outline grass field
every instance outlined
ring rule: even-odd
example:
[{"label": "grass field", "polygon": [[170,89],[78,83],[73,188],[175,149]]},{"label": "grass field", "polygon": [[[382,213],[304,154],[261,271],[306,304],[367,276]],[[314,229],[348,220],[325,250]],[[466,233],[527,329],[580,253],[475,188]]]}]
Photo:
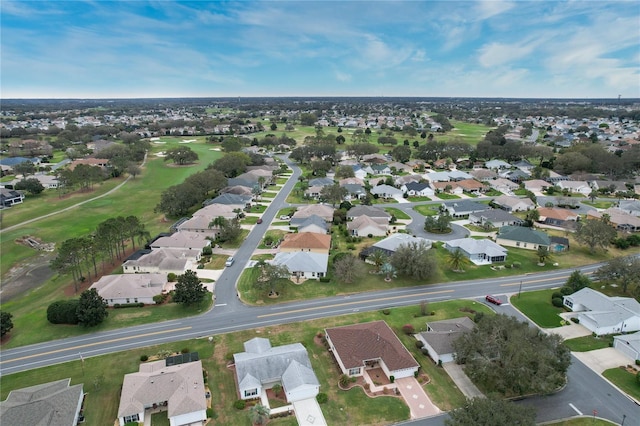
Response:
[{"label": "grass field", "polygon": [[639,385],[635,374],[631,373],[624,369],[620,368],[614,368],[603,371],[603,376],[620,388],[626,393],[634,398],[638,401],[640,401],[640,385]]},{"label": "grass field", "polygon": [[553,423],[546,423],[545,426],[608,426],[615,425],[615,423],[605,420],[586,416],[584,417],[580,417]]},{"label": "grass field", "polygon": [[421,205],[413,207],[416,211],[424,216],[434,216],[439,214],[439,205]]},{"label": "grass field", "polygon": [[403,211],[396,208],[390,208],[385,208],[386,212],[393,215],[398,219],[403,220],[407,220],[411,217],[404,212]]},{"label": "grass field", "polygon": [[606,348],[613,344],[613,336],[609,336],[595,337],[591,335],[581,337],[565,340],[565,344],[569,347],[571,351],[580,352],[584,352],[599,349]]},{"label": "grass field", "polygon": [[616,203],[609,201],[592,201],[588,200],[590,201],[582,201],[582,203],[593,207],[599,209],[607,209],[613,206]]},{"label": "grass field", "polygon": [[[322,405],[323,414],[334,424],[380,425],[409,419],[409,409],[401,399],[392,397],[368,398],[359,387],[345,392],[338,389],[337,382],[340,374],[331,355],[323,345],[316,343],[315,335],[328,327],[378,320],[386,320],[432,380],[423,387],[434,403],[442,410],[448,410],[463,405],[464,399],[442,368],[437,367],[429,358],[419,353],[414,344],[415,339],[400,332],[405,323],[411,323],[418,330],[425,328],[425,322],[470,315],[460,310],[464,308],[489,313],[489,309],[482,305],[463,300],[429,303],[429,310],[436,313],[432,316],[420,318],[418,306],[391,309],[388,315],[376,311],[266,328],[262,328],[215,336],[213,344],[204,338],[139,349],[97,357],[85,358],[84,363],[79,360],[34,370],[3,376],[0,396],[3,400],[11,390],[50,381],[71,377],[72,384],[84,383],[84,389],[87,394],[85,405],[86,424],[90,426],[112,424],[117,414],[120,388],[124,374],[138,371],[140,355],[152,356],[163,350],[177,352],[185,348],[191,351],[197,351],[208,374],[208,384],[213,395],[212,402],[217,424],[250,425],[246,411],[240,412],[233,408],[233,402],[237,399],[236,386],[232,370],[225,368],[232,354],[243,351],[242,342],[257,336],[268,337],[274,347],[299,341],[307,348],[312,365],[321,385],[320,390],[328,395],[329,401]],[[293,424],[290,419],[271,420],[269,424],[282,425]]]}]

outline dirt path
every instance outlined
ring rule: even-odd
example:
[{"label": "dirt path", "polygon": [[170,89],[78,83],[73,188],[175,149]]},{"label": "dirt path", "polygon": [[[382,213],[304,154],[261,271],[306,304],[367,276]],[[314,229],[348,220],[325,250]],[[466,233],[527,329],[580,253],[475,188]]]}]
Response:
[{"label": "dirt path", "polygon": [[4,303],[43,284],[53,276],[54,272],[49,266],[49,261],[55,257],[54,253],[46,252],[47,253],[40,252],[36,255],[31,257],[23,262],[19,265],[10,269],[2,280],[0,291],[0,300]]}]

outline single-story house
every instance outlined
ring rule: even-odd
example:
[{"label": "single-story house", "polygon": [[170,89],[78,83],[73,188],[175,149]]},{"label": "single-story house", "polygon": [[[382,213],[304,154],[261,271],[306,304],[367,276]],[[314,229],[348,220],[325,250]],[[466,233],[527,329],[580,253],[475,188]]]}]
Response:
[{"label": "single-story house", "polygon": [[147,250],[140,250],[128,257],[123,264],[123,271],[125,274],[132,273],[158,273],[163,274],[174,273],[177,275],[183,274],[186,270],[195,270],[197,261],[201,258],[201,250],[195,250],[173,249],[161,248],[149,251]]},{"label": "single-story house", "polygon": [[489,209],[488,205],[469,200],[463,200],[454,202],[446,203],[442,203],[443,208],[445,208],[453,218],[461,218],[466,217],[473,213],[484,211]]},{"label": "single-story house", "polygon": [[320,385],[311,365],[306,348],[300,342],[276,347],[272,347],[269,339],[256,337],[244,343],[245,352],[233,354],[235,370],[240,398],[244,400],[259,398],[263,392],[277,384],[281,384],[288,402],[293,402],[315,397],[319,392]]},{"label": "single-story house", "polygon": [[388,223],[383,219],[373,218],[366,215],[362,215],[347,223],[347,228],[350,234],[356,236],[383,236],[387,234],[388,230]]},{"label": "single-story house", "polygon": [[481,225],[489,223],[495,227],[500,227],[512,225],[522,225],[523,220],[501,209],[491,209],[483,211],[469,214],[469,222]]},{"label": "single-story house", "polygon": [[323,253],[328,254],[331,244],[331,235],[324,233],[300,232],[298,233],[291,233],[285,234],[283,240],[278,247],[281,252],[302,252]]},{"label": "single-story house", "polygon": [[543,246],[549,248],[552,246],[549,236],[545,233],[528,227],[514,226],[505,226],[500,229],[496,237],[496,243],[500,245],[531,250],[537,250],[539,246]]},{"label": "single-story house", "polygon": [[618,209],[625,213],[633,216],[640,217],[640,200],[620,200],[618,203]]},{"label": "single-story house", "polygon": [[578,322],[596,335],[605,335],[619,333],[626,333],[640,330],[640,303],[633,298],[621,297],[610,297],[605,295],[590,288],[584,288],[574,293],[563,297],[563,304],[572,311],[577,313]]},{"label": "single-story house", "polygon": [[626,213],[623,211],[616,208],[610,208],[602,211],[591,210],[587,212],[587,219],[602,219],[603,215],[608,215],[609,221],[616,229],[625,232],[640,232],[640,218]]},{"label": "single-story house", "polygon": [[475,169],[469,172],[470,175],[477,180],[488,183],[490,184],[492,180],[497,178],[498,175],[495,171],[481,168],[482,169]]},{"label": "single-story house", "polygon": [[518,182],[518,183],[524,180],[526,180],[530,178],[530,174],[527,173],[519,169],[514,170],[504,171],[499,174],[500,177],[503,177],[510,180],[514,182]]},{"label": "single-story house", "polygon": [[165,236],[158,238],[149,244],[152,249],[165,248],[188,249],[202,250],[205,247],[210,245],[211,241],[202,233],[187,231],[183,231],[181,232],[176,232],[169,236]]},{"label": "single-story house", "polygon": [[534,192],[541,192],[552,186],[553,186],[553,184],[543,180],[538,179],[534,179],[532,180],[528,180],[523,182],[525,189]]},{"label": "single-story house", "polygon": [[242,208],[251,206],[253,198],[253,195],[244,195],[229,193],[222,193],[215,198],[207,200],[203,203],[205,207],[206,206],[214,204],[236,206],[235,208]]},{"label": "single-story house", "polygon": [[419,182],[423,180],[423,179],[422,175],[416,174],[410,174],[406,175],[396,176],[394,179],[394,185],[395,185],[402,188],[403,185],[414,182]]},{"label": "single-story house", "polygon": [[490,240],[486,239],[479,240],[472,238],[462,238],[445,242],[445,249],[451,252],[459,250],[473,263],[477,265],[484,265],[491,264],[494,262],[504,262],[507,257],[507,249],[504,248]]},{"label": "single-story house", "polygon": [[108,305],[135,303],[155,304],[153,297],[166,291],[167,275],[159,273],[148,273],[134,274],[126,273],[122,274],[105,275],[89,287],[96,289],[99,295],[106,301]]},{"label": "single-story house", "polygon": [[574,229],[578,220],[579,216],[571,210],[553,207],[554,208],[542,207],[538,208],[539,216],[538,222],[551,226]]},{"label": "single-story house", "polygon": [[498,178],[487,182],[490,187],[498,191],[505,193],[510,193],[519,189],[519,184],[507,179],[502,178]]},{"label": "single-story house", "polygon": [[588,182],[594,190],[605,189],[609,190],[611,193],[620,192],[626,192],[628,189],[625,181],[616,181],[596,180],[592,180]]},{"label": "single-story house", "polygon": [[297,226],[298,232],[309,232],[320,233],[320,234],[328,232],[329,226],[323,219],[318,216],[314,215],[304,220]]},{"label": "single-story house", "polygon": [[434,190],[434,194],[442,192],[460,196],[464,193],[463,188],[453,181],[442,181],[438,182],[431,182],[430,185]]},{"label": "single-story house", "polygon": [[347,190],[347,194],[345,198],[346,200],[357,199],[361,199],[366,197],[367,192],[363,185],[357,184],[341,184],[341,186]]},{"label": "single-story house", "polygon": [[70,385],[71,378],[56,381],[13,390],[8,395],[5,401],[0,401],[0,425],[37,425],[76,426],[82,419],[80,414],[84,398],[83,384]]},{"label": "single-story house", "polygon": [[168,366],[168,359],[140,364],[139,372],[125,375],[121,391],[120,404],[118,410],[118,419],[120,426],[130,422],[145,422],[145,417],[151,415],[147,410],[154,407],[167,406],[167,415],[172,426],[203,426],[207,418],[206,413],[207,405],[204,382],[202,362],[198,360]]},{"label": "single-story house", "polygon": [[253,196],[253,191],[251,187],[243,186],[239,185],[235,185],[233,186],[229,186],[221,190],[221,193],[225,193],[232,194],[247,196]]},{"label": "single-story house", "polygon": [[396,379],[413,376],[418,371],[419,365],[385,321],[374,321],[365,323],[325,329],[325,336],[331,352],[334,356],[343,374],[353,377],[362,376],[367,369],[376,368],[381,368],[389,379],[392,375]]},{"label": "single-story house", "polygon": [[416,334],[417,340],[422,341],[430,356],[436,364],[450,362],[454,361],[454,355],[453,342],[463,334],[471,331],[475,328],[475,324],[469,317],[463,317],[446,320],[436,321],[427,324],[427,331]]},{"label": "single-story house", "polygon": [[403,193],[401,190],[389,185],[383,184],[372,187],[370,191],[372,195],[376,195],[381,198],[387,198],[402,197]]},{"label": "single-story house", "polygon": [[353,207],[349,209],[346,216],[348,220],[354,220],[359,217],[363,216],[367,216],[375,220],[380,223],[387,223],[391,220],[391,215],[382,209],[377,207],[363,205],[359,205]]},{"label": "single-story house", "polygon": [[484,184],[474,179],[466,179],[455,182],[461,188],[465,192],[475,194],[479,194],[485,190],[486,188]]},{"label": "single-story house", "polygon": [[619,335],[614,337],[614,342],[613,347],[620,352],[628,356],[633,360],[640,360],[640,332],[635,332],[637,333]]},{"label": "single-story house", "polygon": [[484,167],[491,170],[496,170],[509,169],[513,166],[510,164],[502,160],[496,159],[485,162]]},{"label": "single-story house", "polygon": [[570,193],[578,193],[587,196],[591,193],[593,189],[591,187],[586,181],[574,181],[569,180],[563,181],[558,182],[557,186],[562,190],[566,189]]},{"label": "single-story house", "polygon": [[291,225],[296,226],[303,222],[303,221],[311,216],[315,215],[320,217],[327,222],[332,222],[333,220],[334,208],[328,205],[322,204],[315,204],[298,207],[298,208],[291,218]]},{"label": "single-story house", "polygon": [[514,196],[502,195],[493,199],[492,203],[497,207],[509,212],[527,211],[535,208],[535,205],[531,199],[527,198],[521,198]]},{"label": "single-story house", "polygon": [[402,191],[409,196],[434,197],[434,191],[428,183],[420,182],[408,182],[410,183],[403,184],[401,188]]},{"label": "single-story house", "polygon": [[347,177],[349,178],[344,178],[339,180],[338,182],[341,186],[349,184],[354,184],[364,186],[364,180],[358,177]]},{"label": "single-story house", "polygon": [[334,184],[334,180],[328,177],[321,177],[319,178],[310,179],[308,183],[309,187],[319,187],[321,188],[325,186],[330,186]]},{"label": "single-story house", "polygon": [[370,247],[366,248],[361,251],[360,256],[365,259],[375,251],[381,251],[384,255],[390,256],[397,251],[400,246],[416,243],[417,244],[423,244],[430,249],[432,245],[432,241],[421,237],[415,237],[411,235],[402,233],[395,233],[384,239],[377,242]]},{"label": "single-story house", "polygon": [[364,167],[364,169],[368,174],[373,175],[390,175],[391,173],[391,169],[388,165],[384,164],[371,164],[371,165]]},{"label": "single-story house", "polygon": [[23,193],[19,191],[14,190],[5,188],[0,188],[0,206],[5,207],[9,207],[18,204],[22,203],[25,197]]},{"label": "single-story house", "polygon": [[320,253],[296,251],[298,252],[281,252],[277,253],[271,262],[278,265],[284,265],[290,272],[294,278],[317,279],[325,276],[327,272],[329,254]]},{"label": "single-story house", "polygon": [[513,164],[512,166],[522,170],[526,172],[530,172],[535,166],[527,160],[525,159],[521,159]]}]

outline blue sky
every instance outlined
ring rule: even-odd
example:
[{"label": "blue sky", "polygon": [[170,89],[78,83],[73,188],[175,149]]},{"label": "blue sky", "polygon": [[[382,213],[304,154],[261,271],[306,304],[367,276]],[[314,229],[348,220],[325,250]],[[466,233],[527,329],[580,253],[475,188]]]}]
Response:
[{"label": "blue sky", "polygon": [[70,98],[268,96],[442,96],[497,97],[640,98],[640,4],[636,1],[472,1],[411,1],[407,2],[365,1],[190,1],[0,1],[1,27],[1,98]]}]

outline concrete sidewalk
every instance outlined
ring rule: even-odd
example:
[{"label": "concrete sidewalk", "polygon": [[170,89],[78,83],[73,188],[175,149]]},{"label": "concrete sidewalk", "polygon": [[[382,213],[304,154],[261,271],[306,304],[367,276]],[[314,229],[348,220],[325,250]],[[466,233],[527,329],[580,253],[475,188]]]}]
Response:
[{"label": "concrete sidewalk", "polygon": [[441,413],[441,410],[436,406],[432,402],[418,381],[413,377],[407,377],[394,380],[398,390],[411,410],[409,411],[412,419],[428,417],[436,415]]}]

